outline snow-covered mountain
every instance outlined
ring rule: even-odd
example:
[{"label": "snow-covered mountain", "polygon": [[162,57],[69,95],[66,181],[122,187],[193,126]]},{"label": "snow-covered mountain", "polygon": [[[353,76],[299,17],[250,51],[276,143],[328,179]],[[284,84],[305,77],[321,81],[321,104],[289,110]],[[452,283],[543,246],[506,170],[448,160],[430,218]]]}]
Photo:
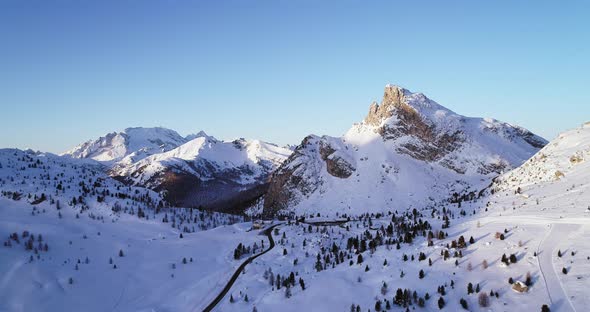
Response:
[{"label": "snow-covered mountain", "polygon": [[159,127],[151,128],[146,128],[137,127],[133,128],[128,128],[121,132],[114,132],[106,135],[95,140],[90,140],[64,153],[63,155],[69,155],[75,158],[88,158],[107,163],[118,163],[116,162],[130,163],[135,162],[155,153],[165,152],[175,148],[187,142],[187,138],[184,138],[174,131],[169,129]]},{"label": "snow-covered mountain", "polygon": [[450,198],[453,193],[463,194],[477,191],[490,183],[492,178],[521,164],[547,143],[544,139],[520,127],[488,118],[470,118],[459,115],[429,99],[421,93],[413,93],[395,85],[387,85],[381,104],[373,103],[366,118],[360,123],[355,125],[342,137],[317,136],[313,135],[306,137],[293,153],[273,175],[268,193],[264,197],[263,207],[265,215],[272,215],[280,211],[331,214],[342,213],[375,212],[408,207],[422,207]]},{"label": "snow-covered mountain", "polygon": [[146,187],[162,193],[169,202],[178,206],[200,206],[220,210],[235,210],[248,205],[265,191],[270,174],[291,154],[291,150],[260,141],[240,139],[229,142],[220,141],[202,131],[183,137],[173,130],[162,128],[129,128],[121,132],[114,132],[98,139],[89,141],[63,154],[76,158],[88,158],[99,162],[107,167],[109,175],[131,185]]},{"label": "snow-covered mountain", "polygon": [[203,206],[220,210],[233,209],[237,206],[242,207],[258,197],[265,191],[270,174],[291,154],[290,150],[256,140],[249,141],[244,139],[240,139],[229,142],[223,142],[209,136],[200,136],[170,151],[149,156],[137,162],[114,168],[110,173],[132,184],[145,186],[158,191],[165,191],[166,197],[172,204],[188,206]]}]

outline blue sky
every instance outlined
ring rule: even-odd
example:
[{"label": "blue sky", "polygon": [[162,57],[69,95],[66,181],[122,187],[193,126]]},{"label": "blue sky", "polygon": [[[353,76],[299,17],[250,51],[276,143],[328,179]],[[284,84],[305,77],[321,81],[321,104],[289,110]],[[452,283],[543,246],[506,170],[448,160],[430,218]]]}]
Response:
[{"label": "blue sky", "polygon": [[371,101],[381,99],[384,85],[391,82],[422,93],[462,115],[490,117],[521,125],[549,139],[564,130],[590,120],[590,8],[588,3],[569,1],[193,1],[28,1],[4,0],[0,4],[0,147],[30,148],[59,153],[83,141],[131,126],[164,126],[185,134],[203,130],[217,137],[227,139],[238,137],[257,138],[281,144],[297,143],[309,133],[339,135],[365,116]]}]

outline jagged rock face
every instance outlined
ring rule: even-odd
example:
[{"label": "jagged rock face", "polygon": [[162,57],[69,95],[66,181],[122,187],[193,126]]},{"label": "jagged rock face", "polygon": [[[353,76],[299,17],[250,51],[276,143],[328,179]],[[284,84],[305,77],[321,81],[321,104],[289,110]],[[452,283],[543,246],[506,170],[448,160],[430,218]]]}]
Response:
[{"label": "jagged rock face", "polygon": [[298,190],[298,193],[305,195],[315,192],[324,182],[321,172],[325,171],[332,177],[340,179],[348,179],[356,169],[354,163],[351,159],[347,159],[346,155],[342,150],[346,148],[340,140],[325,136],[321,138],[313,135],[306,137],[283,164],[273,173],[269,187],[264,198],[264,211],[265,215],[273,215],[279,210],[286,208],[288,203],[295,199],[292,190]]},{"label": "jagged rock face", "polygon": [[354,165],[350,163],[342,156],[326,141],[322,140],[320,143],[319,154],[320,152],[321,157],[326,163],[326,169],[329,174],[335,177],[342,178],[348,178],[355,170]]},{"label": "jagged rock face", "polygon": [[[316,190],[319,183],[320,170],[317,163],[311,163],[316,159],[315,154],[319,153],[318,137],[314,136],[307,136],[302,142],[279,168],[273,173],[269,187],[265,195],[264,204],[264,213],[267,215],[273,215],[278,211],[285,208],[287,204],[292,200],[292,195],[291,190],[296,189],[302,194],[308,194]],[[300,172],[302,168],[311,174]]]},{"label": "jagged rock face", "polygon": [[414,111],[405,103],[403,91],[404,90],[396,86],[387,85],[386,87],[381,105],[375,102],[372,103],[369,109],[369,113],[365,119],[365,123],[372,126],[380,126],[383,121],[393,116],[394,112],[398,110],[406,111],[410,113]]},{"label": "jagged rock face", "polygon": [[[309,136],[302,143],[273,175],[263,204],[264,214],[271,215],[283,210],[299,213],[329,212],[331,208],[321,208],[329,206],[341,206],[337,211],[355,213],[354,209],[373,210],[391,208],[393,204],[421,205],[447,197],[449,190],[461,192],[480,184],[488,184],[491,179],[505,170],[518,166],[547,142],[525,129],[490,119],[470,118],[459,115],[443,107],[422,94],[414,93],[400,87],[388,85],[385,90],[382,102],[371,104],[368,114],[362,123],[354,125],[342,138]],[[415,192],[423,192],[422,196],[413,197]]]},{"label": "jagged rock face", "polygon": [[[397,150],[400,153],[407,154],[416,159],[432,162],[441,160],[444,156],[457,149],[465,138],[460,131],[455,131],[451,133],[437,130],[435,125],[421,116],[418,111],[407,103],[407,99],[405,93],[409,93],[407,90],[394,86],[387,85],[385,89],[384,96],[381,105],[374,103],[370,108],[369,113],[364,122],[368,125],[375,127],[375,131],[379,133],[384,140],[394,140],[406,136],[413,137],[417,139],[400,144]],[[461,173],[462,170],[448,161],[441,162],[448,168]],[[431,101],[422,95],[418,95],[419,100],[427,103]],[[390,119],[395,116],[393,120]]]}]

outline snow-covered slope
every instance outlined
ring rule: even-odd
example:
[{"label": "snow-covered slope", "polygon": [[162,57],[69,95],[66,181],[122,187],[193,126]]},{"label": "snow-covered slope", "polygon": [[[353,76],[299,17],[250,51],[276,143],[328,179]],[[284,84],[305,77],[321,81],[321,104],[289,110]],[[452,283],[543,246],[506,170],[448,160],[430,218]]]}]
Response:
[{"label": "snow-covered slope", "polygon": [[397,86],[387,85],[381,104],[373,103],[366,118],[359,124],[355,124],[343,137],[307,136],[289,158],[273,175],[269,191],[264,197],[264,214],[271,215],[282,209],[298,213],[319,213],[323,214],[373,212],[412,207],[422,207],[450,197],[454,193],[474,192],[488,185],[491,179],[504,171],[517,167],[546,144],[545,140],[522,128],[492,119],[470,118],[456,114],[419,93],[413,93]]},{"label": "snow-covered slope", "polygon": [[538,214],[541,206],[545,214],[553,212],[562,216],[579,217],[590,212],[590,122],[582,126],[565,132],[561,134],[520,167],[497,178],[493,187],[495,195],[492,199],[508,196],[510,208],[514,207],[521,214]]},{"label": "snow-covered slope", "polygon": [[[210,300],[223,286],[239,262],[233,259],[232,252],[238,243],[261,242],[257,232],[246,232],[249,226],[244,224],[222,226],[230,217],[191,210],[189,227],[209,230],[184,233],[170,223],[161,222],[164,212],[154,215],[154,211],[146,211],[147,218],[129,214],[118,214],[89,202],[89,212],[83,213],[64,204],[60,211],[48,201],[33,205],[23,200],[15,201],[0,197],[0,258],[0,312],[37,311],[197,311],[197,307]],[[176,225],[180,223],[178,208],[166,209],[168,217],[176,216]],[[34,237],[34,249],[28,249],[26,245],[30,237]]]},{"label": "snow-covered slope", "polygon": [[490,189],[489,196],[484,197],[485,203],[477,222],[489,226],[503,227],[513,223],[518,229],[516,234],[521,236],[524,242],[539,240],[537,247],[539,274],[542,278],[548,293],[547,299],[551,306],[551,311],[585,311],[590,303],[590,299],[587,295],[590,284],[590,260],[588,253],[590,246],[590,162],[590,122],[582,126],[562,133],[521,166],[497,178]]},{"label": "snow-covered slope", "polygon": [[14,200],[25,200],[33,204],[39,204],[46,201],[57,207],[69,206],[82,212],[92,205],[99,207],[111,209],[112,206],[153,208],[165,206],[163,199],[158,193],[139,187],[129,187],[105,174],[105,168],[95,161],[58,156],[53,154],[13,149],[0,149],[0,189],[3,195]]}]

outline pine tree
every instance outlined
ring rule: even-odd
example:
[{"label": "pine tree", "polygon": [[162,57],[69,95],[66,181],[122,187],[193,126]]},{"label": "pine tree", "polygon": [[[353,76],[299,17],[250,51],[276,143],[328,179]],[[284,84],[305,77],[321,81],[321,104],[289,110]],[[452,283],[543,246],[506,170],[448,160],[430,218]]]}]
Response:
[{"label": "pine tree", "polygon": [[419,273],[419,278],[422,279],[424,278],[425,274],[423,270],[420,270]]},{"label": "pine tree", "polygon": [[517,258],[515,254],[511,254],[510,257],[510,262],[513,263],[517,263]]},{"label": "pine tree", "polygon": [[315,268],[317,272],[320,272],[323,268],[322,264],[319,258],[318,258],[315,265]]},{"label": "pine tree", "polygon": [[420,307],[424,307],[425,305],[425,301],[424,299],[420,297],[418,300],[418,306]]},{"label": "pine tree", "polygon": [[444,301],[443,297],[440,297],[438,301],[438,305],[439,309],[443,310],[441,309],[443,309],[445,305],[445,301]]},{"label": "pine tree", "polygon": [[377,300],[379,301],[376,301],[375,306],[375,311],[380,312],[382,308],[381,307],[381,301]]},{"label": "pine tree", "polygon": [[460,304],[464,310],[469,310],[468,307],[467,301],[465,299],[461,298],[460,300]]}]

